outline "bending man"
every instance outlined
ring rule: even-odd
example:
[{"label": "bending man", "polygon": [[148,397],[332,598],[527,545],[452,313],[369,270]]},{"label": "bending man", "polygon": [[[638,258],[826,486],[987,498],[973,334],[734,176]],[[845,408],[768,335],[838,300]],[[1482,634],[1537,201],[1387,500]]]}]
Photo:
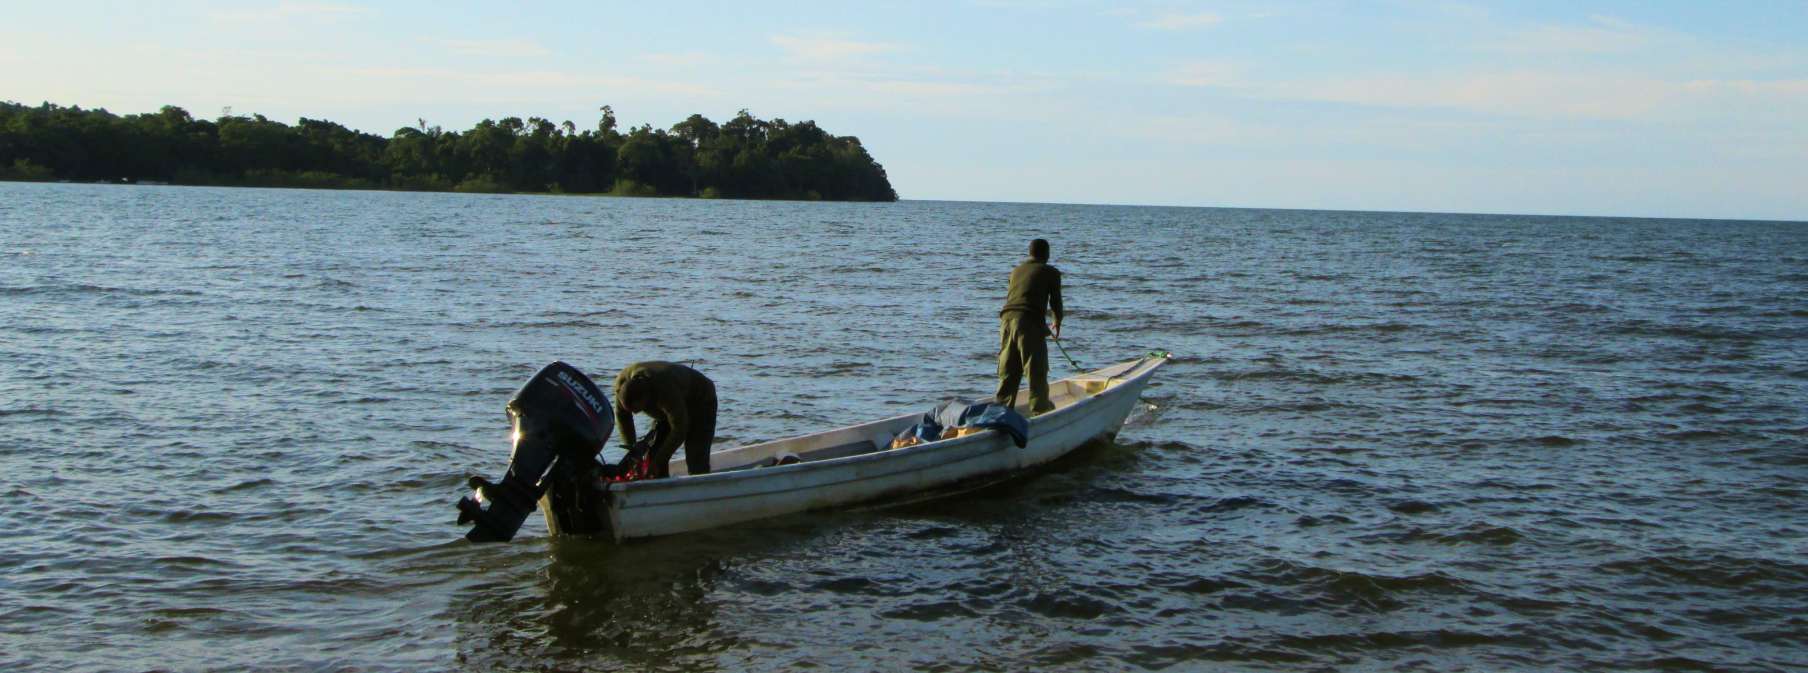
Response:
[{"label": "bending man", "polygon": [[717,402],[715,387],[710,379],[688,366],[662,361],[648,361],[631,364],[616,376],[613,386],[616,421],[621,442],[632,451],[636,441],[633,413],[644,413],[655,422],[649,433],[651,478],[669,477],[669,463],[681,444],[684,449],[688,474],[695,475],[709,474],[709,455],[716,422]]},{"label": "bending man", "polygon": [[1015,406],[1020,383],[1026,368],[1029,376],[1029,417],[1052,410],[1047,378],[1048,357],[1045,339],[1051,335],[1044,309],[1053,313],[1052,336],[1058,340],[1064,315],[1061,292],[1061,274],[1057,268],[1049,264],[1049,243],[1043,239],[1035,239],[1029,246],[1030,258],[1021,263],[1011,272],[1005,302],[1000,312],[1000,321],[999,386],[995,395],[996,403],[1007,406]]}]

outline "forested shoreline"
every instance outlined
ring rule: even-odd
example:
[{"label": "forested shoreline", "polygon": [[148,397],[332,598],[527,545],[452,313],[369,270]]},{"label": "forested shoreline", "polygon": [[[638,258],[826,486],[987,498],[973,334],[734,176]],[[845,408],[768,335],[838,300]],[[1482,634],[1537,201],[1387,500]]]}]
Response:
[{"label": "forested shoreline", "polygon": [[646,125],[620,131],[612,108],[603,106],[594,128],[580,129],[570,121],[556,123],[540,117],[486,119],[465,131],[448,131],[421,120],[386,137],[350,129],[334,122],[304,118],[292,126],[257,115],[197,119],[181,108],[167,105],[155,113],[115,115],[105,109],[0,103],[0,180],[143,182],[207,185],[485,192],[606,193],[614,195],[857,201],[894,201],[898,198],[885,173],[855,136],[834,136],[810,121],[761,120],[744,111],[721,125],[695,114],[665,130]]}]

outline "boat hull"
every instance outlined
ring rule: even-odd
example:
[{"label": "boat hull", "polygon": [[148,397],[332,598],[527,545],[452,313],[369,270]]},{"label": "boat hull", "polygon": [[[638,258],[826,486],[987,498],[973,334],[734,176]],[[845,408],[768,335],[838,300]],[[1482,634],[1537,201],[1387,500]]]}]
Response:
[{"label": "boat hull", "polygon": [[[1019,449],[1004,432],[991,431],[899,449],[882,448],[890,437],[916,421],[918,414],[900,416],[814,435],[739,448],[713,455],[711,460],[725,463],[724,470],[701,476],[609,484],[595,490],[605,506],[584,508],[608,519],[594,522],[616,540],[662,536],[735,524],[794,513],[918,496],[977,481],[993,481],[1059,458],[1094,439],[1113,438],[1134,407],[1156,368],[1165,363],[1165,356],[1128,362],[1055,383],[1069,393],[1066,405],[1030,420],[1027,445]],[[793,450],[805,456],[865,445],[863,453],[766,467],[755,462]],[[548,511],[547,521],[553,534],[560,534],[559,517]]]}]

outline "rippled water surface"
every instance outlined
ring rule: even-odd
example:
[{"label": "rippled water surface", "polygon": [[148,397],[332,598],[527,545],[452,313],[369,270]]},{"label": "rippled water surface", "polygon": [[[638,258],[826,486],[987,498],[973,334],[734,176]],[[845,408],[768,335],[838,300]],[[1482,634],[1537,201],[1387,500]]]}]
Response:
[{"label": "rippled water surface", "polygon": [[[0,569],[0,670],[1355,670],[1803,670],[1808,664],[1808,224],[959,203],[835,204],[0,184]],[[1031,237],[1049,237],[1067,282],[1069,351],[1088,367],[1162,348],[1176,353],[1119,437],[1010,484],[929,503],[800,516],[624,546],[548,537],[536,516],[513,544],[466,545],[452,507],[468,474],[498,474],[507,461],[505,398],[543,363],[563,358],[602,380],[635,359],[687,360],[717,379],[722,403],[719,446],[787,436],[990,392],[1003,279]]]}]

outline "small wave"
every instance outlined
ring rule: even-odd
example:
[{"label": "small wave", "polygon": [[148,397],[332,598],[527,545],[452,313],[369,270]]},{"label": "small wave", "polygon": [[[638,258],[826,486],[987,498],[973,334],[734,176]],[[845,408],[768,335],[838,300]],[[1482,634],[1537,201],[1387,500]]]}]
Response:
[{"label": "small wave", "polygon": [[1547,307],[1546,312],[1560,316],[1565,315],[1603,313],[1613,311],[1611,307],[1602,304],[1570,302]]},{"label": "small wave", "polygon": [[228,493],[255,489],[275,484],[275,480],[268,478],[243,481],[233,485],[218,489],[216,489],[215,493]]},{"label": "small wave", "polygon": [[557,329],[580,328],[584,329],[603,328],[608,326],[598,322],[587,320],[547,320],[539,321],[499,322],[490,324],[490,326],[507,329]]},{"label": "small wave", "polygon": [[1778,561],[1717,554],[1701,558],[1670,555],[1662,555],[1608,562],[1597,567],[1601,572],[1617,575],[1639,575],[1650,579],[1652,583],[1672,587],[1675,580],[1701,587],[1745,589],[1767,594],[1770,590],[1801,586],[1808,581],[1808,565]]},{"label": "small wave", "polygon": [[953,618],[972,618],[980,616],[976,611],[956,600],[941,600],[908,605],[880,612],[879,616],[915,621],[930,622]]},{"label": "small wave", "polygon": [[206,511],[180,510],[166,513],[162,517],[164,521],[172,523],[207,522],[222,522],[232,520],[234,517],[225,513]]},{"label": "small wave", "polygon": [[1343,405],[1336,405],[1322,401],[1310,401],[1259,406],[1251,410],[1252,413],[1282,413],[1315,412],[1323,411]]},{"label": "small wave", "polygon": [[1632,336],[1666,337],[1715,341],[1721,340],[1734,341],[1756,341],[1760,336],[1747,331],[1708,325],[1691,325],[1657,324],[1641,320],[1622,322],[1609,329],[1610,333]]},{"label": "small wave", "polygon": [[1366,631],[1350,633],[1298,636],[1283,636],[1276,639],[1275,644],[1287,649],[1299,650],[1304,654],[1319,655],[1325,652],[1358,652],[1378,650],[1397,650],[1411,648],[1433,648],[1447,650],[1471,646],[1496,645],[1510,639],[1479,632],[1440,628],[1414,631]]},{"label": "small wave", "polygon": [[1313,384],[1323,385],[1339,382],[1340,379],[1308,370],[1283,369],[1269,369],[1238,371],[1230,371],[1220,370],[1209,373],[1208,377],[1221,381],[1230,382],[1252,380],[1271,380],[1300,381]]},{"label": "small wave", "polygon": [[865,577],[840,577],[812,583],[810,588],[820,591],[838,594],[883,596],[904,595],[911,593],[906,587],[908,583],[900,581],[888,583]]},{"label": "small wave", "polygon": [[1506,398],[1483,398],[1453,403],[1457,406],[1519,407],[1534,406],[1541,404],[1538,400]]},{"label": "small wave", "polygon": [[12,416],[33,416],[45,418],[51,418],[68,415],[64,412],[56,409],[42,408],[28,408],[26,409],[0,409],[0,418]]},{"label": "small wave", "polygon": [[473,450],[474,447],[456,443],[427,440],[414,440],[409,442],[411,448],[425,450],[431,452],[437,456],[458,455]]},{"label": "small wave", "polygon": [[1252,320],[1239,320],[1220,324],[1215,327],[1231,329],[1256,329],[1264,327],[1264,323]]},{"label": "small wave", "polygon": [[1469,525],[1458,531],[1449,533],[1436,533],[1420,528],[1415,528],[1403,534],[1387,536],[1389,541],[1399,543],[1420,541],[1452,546],[1481,545],[1502,546],[1514,544],[1526,538],[1523,534],[1513,528],[1482,523],[1477,522]]},{"label": "small wave", "polygon": [[1440,507],[1436,504],[1419,500],[1407,499],[1389,502],[1386,506],[1391,511],[1403,514],[1420,514],[1439,511]]},{"label": "small wave", "polygon": [[1264,507],[1270,504],[1259,498],[1251,496],[1232,496],[1219,499],[1198,509],[1199,512],[1215,512],[1232,511],[1254,507]]},{"label": "small wave", "polygon": [[169,566],[195,567],[218,566],[235,566],[240,565],[233,562],[197,556],[168,556],[156,559],[158,563]]},{"label": "small wave", "polygon": [[1303,515],[1295,519],[1295,525],[1302,528],[1312,528],[1325,525],[1341,524],[1345,525],[1354,523],[1354,519],[1342,515],[1330,514],[1321,516],[1309,515]]},{"label": "small wave", "polygon": [[201,296],[205,293],[196,290],[113,287],[80,283],[68,285],[17,286],[0,286],[0,296],[27,296],[40,294],[115,295],[142,297],[175,296]]},{"label": "small wave", "polygon": [[1660,438],[1666,440],[1684,442],[1710,440],[1738,436],[1744,433],[1708,430],[1687,430],[1662,434]]},{"label": "small wave", "polygon": [[1180,496],[1156,493],[1152,494],[1133,491],[1127,489],[1111,487],[1105,487],[1092,490],[1088,492],[1089,499],[1096,502],[1124,502],[1158,504],[1168,504],[1183,500]]},{"label": "small wave", "polygon": [[1092,620],[1117,611],[1115,606],[1102,600],[1078,593],[1064,592],[1042,592],[1019,603],[1031,612],[1044,616],[1063,619]]},{"label": "small wave", "polygon": [[1719,671],[1724,670],[1723,665],[1714,661],[1699,659],[1678,655],[1621,662],[1615,667],[1633,670],[1692,671]]},{"label": "small wave", "polygon": [[869,371],[873,368],[873,364],[868,362],[850,361],[838,361],[830,364],[824,368],[824,372],[831,375],[836,374],[863,372]]},{"label": "small wave", "polygon": [[932,526],[917,531],[913,531],[906,536],[913,540],[937,540],[957,537],[967,531],[963,529],[946,526]]},{"label": "small wave", "polygon": [[1403,606],[1402,598],[1415,593],[1460,593],[1467,590],[1467,582],[1436,572],[1402,576],[1391,576],[1323,568],[1280,560],[1271,560],[1244,574],[1264,584],[1283,587],[1295,587],[1316,592],[1325,606],[1359,606],[1379,611],[1392,611]]},{"label": "small wave", "polygon": [[1209,595],[1229,590],[1248,588],[1249,584],[1221,577],[1176,576],[1168,578],[1157,578],[1150,583],[1156,586],[1191,594]]},{"label": "small wave", "polygon": [[210,617],[220,615],[232,614],[229,611],[217,608],[205,607],[172,607],[152,609],[151,613],[162,617],[190,619]]},{"label": "small wave", "polygon": [[1200,448],[1187,442],[1175,440],[1161,441],[1154,441],[1141,440],[1137,441],[1128,441],[1119,445],[1123,447],[1138,450],[1151,450],[1165,452],[1173,452],[1196,453]]},{"label": "small wave", "polygon": [[1372,495],[1378,491],[1374,485],[1362,481],[1346,478],[1331,478],[1322,483],[1322,489],[1333,491],[1366,494]]},{"label": "small wave", "polygon": [[1237,371],[1233,370],[1215,370],[1206,375],[1218,381],[1231,382],[1249,380],[1266,380],[1295,381],[1316,385],[1398,383],[1408,383],[1421,380],[1415,375],[1379,372],[1326,372],[1309,369],[1282,368],[1275,368]]}]

